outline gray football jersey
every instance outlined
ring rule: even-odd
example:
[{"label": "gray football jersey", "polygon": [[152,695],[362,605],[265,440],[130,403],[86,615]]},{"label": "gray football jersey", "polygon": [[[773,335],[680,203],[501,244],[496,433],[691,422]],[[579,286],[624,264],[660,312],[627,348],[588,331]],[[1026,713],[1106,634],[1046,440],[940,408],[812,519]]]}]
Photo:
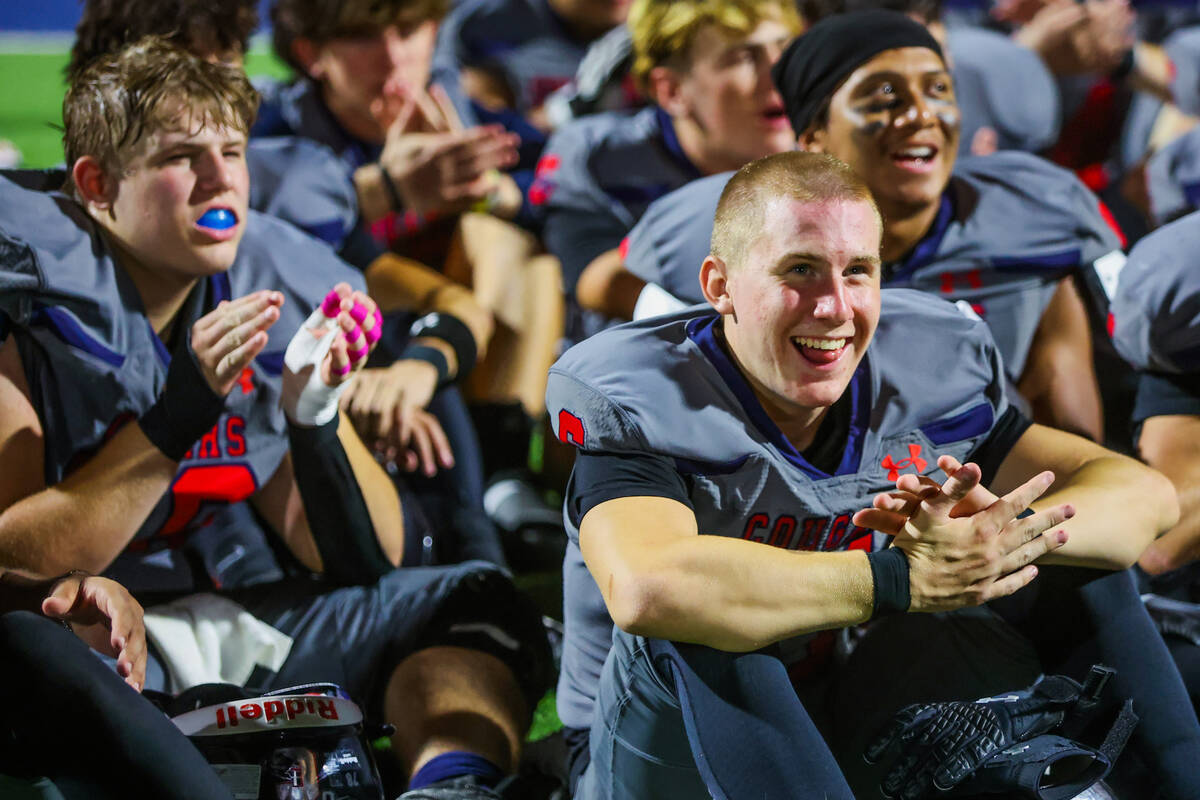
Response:
[{"label": "gray football jersey", "polygon": [[357,195],[350,173],[330,149],[314,141],[296,136],[253,138],[247,146],[246,159],[250,177],[250,207],[287,221],[338,249],[358,221]]},{"label": "gray football jersey", "polygon": [[[163,385],[171,356],[143,314],[140,296],[125,272],[114,263],[108,244],[96,225],[75,202],[61,195],[28,191],[0,178],[0,316],[5,317],[16,340],[45,436],[45,481],[54,486],[121,426],[140,416],[152,405]],[[187,301],[178,324],[187,327],[219,302],[269,287],[286,296],[279,320],[269,330],[269,343],[232,389],[219,422],[187,454],[172,485],[110,571],[133,589],[144,591],[189,589],[192,575],[167,552],[179,546],[225,506],[248,498],[274,474],[288,446],[285,419],[279,404],[284,351],[293,334],[334,284],[344,281],[363,289],[362,275],[339,261],[325,244],[276,219],[251,211],[235,262],[228,271],[199,282]]]},{"label": "gray football jersey", "polygon": [[1197,267],[1200,250],[1200,211],[1176,220],[1140,240],[1131,251],[1126,266],[1122,271],[1112,305],[1113,340],[1119,354],[1136,367],[1143,370],[1178,374],[1200,374],[1200,271]]},{"label": "gray football jersey", "polygon": [[[937,456],[947,453],[961,459],[982,458],[981,446],[1009,409],[1001,358],[985,326],[941,300],[907,290],[884,290],[880,327],[849,387],[850,421],[845,453],[833,475],[810,465],[774,425],[713,331],[720,318],[713,312],[696,308],[607,330],[570,349],[550,370],[546,404],[559,439],[592,453],[661,455],[671,459],[685,482],[701,534],[735,537],[792,550],[876,549],[884,543],[881,535],[853,525],[850,518],[905,472],[935,474]],[[559,714],[566,725],[579,728],[590,724],[594,692],[614,628],[599,590],[581,560],[577,530],[567,514],[569,545],[564,564],[565,639],[558,693]],[[820,634],[782,642],[777,651],[787,664],[805,663]],[[913,352],[938,353],[936,358],[913,361]]]},{"label": "gray football jersey", "polygon": [[[904,261],[885,265],[884,286],[915,288],[968,304],[989,326],[1014,381],[1021,375],[1038,323],[1060,279],[1082,266],[1093,265],[1111,287],[1122,262],[1121,242],[1096,197],[1070,173],[1030,154],[1006,151],[989,156],[959,159],[932,227]],[[701,302],[697,272],[709,249],[714,211],[727,176],[713,176],[688,185],[652,205],[627,240],[626,267],[643,279],[657,284],[686,302]]]},{"label": "gray football jersey", "polygon": [[1194,128],[1161,148],[1148,159],[1145,168],[1145,180],[1151,215],[1156,225],[1162,225],[1200,207],[1200,128]]},{"label": "gray football jersey", "polygon": [[553,134],[540,161],[527,197],[545,221],[544,237],[548,250],[562,261],[569,286],[587,263],[599,253],[617,247],[651,202],[701,175],[680,148],[669,116],[653,105],[635,113],[607,112],[571,121]]},{"label": "gray football jersey", "polygon": [[587,49],[587,42],[572,38],[545,0],[460,0],[440,24],[433,62],[433,79],[444,85],[458,85],[459,71],[464,67],[481,68],[499,76],[506,82],[516,102],[515,110],[524,113],[541,105],[549,94],[571,81]]},{"label": "gray football jersey", "polygon": [[982,129],[989,128],[996,133],[997,149],[1039,152],[1054,143],[1058,136],[1061,120],[1061,106],[1057,83],[1042,61],[1033,51],[994,31],[977,28],[957,28],[947,32],[956,95],[961,114],[960,154],[968,156],[974,136]]}]

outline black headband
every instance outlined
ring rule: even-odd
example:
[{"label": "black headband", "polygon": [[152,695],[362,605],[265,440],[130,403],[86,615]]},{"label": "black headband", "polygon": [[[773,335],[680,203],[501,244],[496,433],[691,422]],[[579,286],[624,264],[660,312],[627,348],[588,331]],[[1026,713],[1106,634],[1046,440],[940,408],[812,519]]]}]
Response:
[{"label": "black headband", "polygon": [[773,79],[782,96],[789,119],[798,137],[809,127],[825,102],[853,71],[882,51],[906,47],[926,47],[945,60],[940,46],[924,26],[899,12],[879,8],[834,15],[823,19],[790,44],[772,70]]}]

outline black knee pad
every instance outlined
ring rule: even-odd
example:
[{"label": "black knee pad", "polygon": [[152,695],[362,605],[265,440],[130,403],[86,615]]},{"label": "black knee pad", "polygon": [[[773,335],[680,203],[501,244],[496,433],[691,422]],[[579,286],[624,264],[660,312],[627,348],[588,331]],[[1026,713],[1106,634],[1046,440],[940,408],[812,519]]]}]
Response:
[{"label": "black knee pad", "polygon": [[531,709],[535,707],[554,679],[553,659],[540,613],[532,601],[517,589],[505,574],[493,568],[481,569],[463,578],[442,603],[428,625],[420,643],[421,647],[454,646],[488,653],[505,663],[513,673]]}]

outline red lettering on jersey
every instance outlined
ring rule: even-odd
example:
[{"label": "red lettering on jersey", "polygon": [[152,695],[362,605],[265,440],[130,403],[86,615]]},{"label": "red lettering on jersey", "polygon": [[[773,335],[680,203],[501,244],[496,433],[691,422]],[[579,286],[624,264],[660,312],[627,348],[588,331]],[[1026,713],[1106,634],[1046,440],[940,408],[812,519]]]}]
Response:
[{"label": "red lettering on jersey", "polygon": [[850,522],[851,516],[848,514],[842,514],[835,518],[826,541],[824,548],[826,550],[836,550],[841,544],[850,528]]},{"label": "red lettering on jersey", "polygon": [[582,447],[585,440],[585,433],[582,420],[565,409],[559,411],[558,425],[560,442]]},{"label": "red lettering on jersey", "polygon": [[237,381],[239,387],[244,395],[250,394],[254,389],[253,380],[254,374],[252,368],[246,367],[243,370]]},{"label": "red lettering on jersey", "polygon": [[245,422],[242,417],[231,415],[225,422],[226,455],[232,457],[244,456],[246,452],[246,442],[244,432]]},{"label": "red lettering on jersey", "polygon": [[759,535],[755,533],[760,529],[766,529],[770,523],[770,519],[767,514],[759,512],[752,515],[747,522],[742,538],[746,540],[762,543],[766,541],[766,534]]},{"label": "red lettering on jersey", "polygon": [[815,550],[819,546],[821,535],[826,528],[828,522],[828,518],[821,517],[819,518],[808,518],[804,520],[802,534],[798,545],[798,549],[807,550]]},{"label": "red lettering on jersey", "polygon": [[257,488],[257,483],[249,467],[243,464],[224,465],[193,465],[184,467],[177,476],[171,487],[172,509],[167,521],[159,532],[158,536],[171,536],[182,532],[199,512],[202,504],[209,501],[232,503],[241,501],[252,495]]},{"label": "red lettering on jersey", "polygon": [[[956,282],[957,278],[956,273],[947,271],[940,273],[941,286],[940,284],[940,291],[945,294],[953,294],[956,290]],[[983,287],[982,275],[980,269],[971,269],[962,275],[963,280],[968,288],[973,289],[979,289]]]},{"label": "red lettering on jersey", "polygon": [[221,454],[219,442],[218,426],[214,426],[209,432],[205,434],[197,444],[199,448],[197,458],[203,459],[212,458],[219,458]]},{"label": "red lettering on jersey", "polygon": [[873,537],[870,530],[857,526],[852,529],[852,540],[847,549],[848,550],[861,550],[870,552],[873,545]]},{"label": "red lettering on jersey", "polygon": [[629,237],[625,236],[621,241],[618,247],[618,252],[622,261],[626,260],[629,248]]},{"label": "red lettering on jersey", "polygon": [[890,454],[886,455],[881,464],[882,468],[888,470],[887,478],[890,482],[898,479],[901,469],[910,466],[914,467],[918,473],[926,468],[927,464],[926,460],[920,457],[921,445],[915,444],[908,444],[909,457],[900,461],[894,461]]},{"label": "red lettering on jersey", "polygon": [[771,546],[787,549],[791,543],[797,525],[797,521],[795,517],[790,515],[782,515],[775,523],[772,530],[771,536],[768,542]]}]

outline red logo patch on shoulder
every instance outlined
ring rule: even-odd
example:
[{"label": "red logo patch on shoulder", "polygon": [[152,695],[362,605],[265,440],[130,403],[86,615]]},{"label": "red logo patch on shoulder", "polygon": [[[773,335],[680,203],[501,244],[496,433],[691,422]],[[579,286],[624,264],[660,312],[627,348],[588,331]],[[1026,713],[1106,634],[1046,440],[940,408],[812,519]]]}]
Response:
[{"label": "red logo patch on shoulder", "polygon": [[583,447],[585,440],[584,426],[581,419],[565,409],[561,409],[558,416],[558,437],[561,442],[579,447]]},{"label": "red logo patch on shoulder", "polygon": [[919,473],[927,467],[927,461],[920,457],[921,445],[917,444],[907,444],[909,457],[896,462],[890,454],[886,455],[880,464],[883,469],[888,470],[887,477],[889,481],[897,480],[902,469],[911,466]]}]

